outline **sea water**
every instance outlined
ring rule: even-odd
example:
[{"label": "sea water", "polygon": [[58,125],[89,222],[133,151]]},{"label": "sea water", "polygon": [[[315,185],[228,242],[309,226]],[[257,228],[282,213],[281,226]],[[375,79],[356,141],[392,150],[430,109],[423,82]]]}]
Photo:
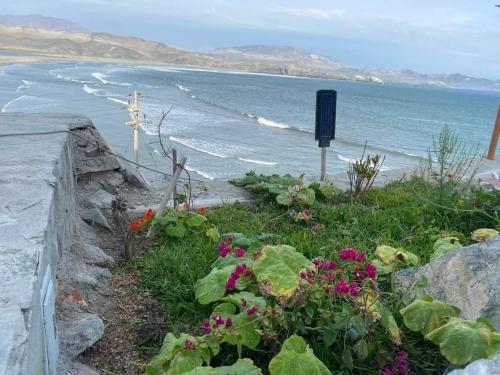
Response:
[{"label": "sea water", "polygon": [[[336,138],[327,152],[327,173],[344,173],[350,161],[360,157],[366,141],[368,153],[385,155],[384,169],[408,168],[417,165],[445,123],[470,144],[478,143],[484,152],[488,144],[500,98],[500,92],[485,92],[435,87],[369,83],[232,72],[221,72],[177,67],[76,62],[52,62],[37,64],[0,66],[0,112],[67,112],[87,115],[116,151],[132,159],[132,128],[125,123],[131,119],[127,108],[132,90],[141,91],[140,103],[141,109],[140,162],[154,169],[171,173],[171,164],[161,156],[160,135],[164,148],[175,148],[189,160],[187,166],[194,178],[202,180],[238,176],[249,170],[255,170],[261,173],[289,173],[316,176],[319,170],[319,149],[314,137],[315,107],[315,92],[321,89],[333,89],[338,91]],[[171,111],[160,127],[158,123],[162,111]],[[145,171],[152,178],[154,173]]]}]

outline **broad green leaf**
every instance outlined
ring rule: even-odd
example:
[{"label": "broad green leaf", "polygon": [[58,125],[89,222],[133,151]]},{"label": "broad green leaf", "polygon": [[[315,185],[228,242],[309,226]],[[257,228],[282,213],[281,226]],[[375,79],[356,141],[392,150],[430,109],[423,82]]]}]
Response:
[{"label": "broad green leaf", "polygon": [[202,304],[208,304],[215,301],[220,300],[224,296],[226,292],[225,285],[228,278],[234,269],[234,265],[230,265],[220,269],[218,268],[213,268],[209,274],[205,277],[197,281],[194,288],[195,294],[196,299]]},{"label": "broad green leaf", "polygon": [[252,270],[256,278],[259,283],[270,283],[269,294],[281,299],[288,299],[293,295],[299,285],[300,280],[299,273],[306,268],[314,268],[313,264],[300,253],[296,251],[293,247],[286,245],[273,246],[267,245],[262,249],[260,254],[253,265]]},{"label": "broad green leaf", "polygon": [[374,259],[371,263],[376,266],[378,275],[383,275],[388,274],[393,272],[394,264],[390,264],[386,265],[383,263],[378,259]]},{"label": "broad green leaf", "polygon": [[329,182],[321,182],[319,187],[319,191],[324,198],[327,199],[333,199],[336,195],[340,193],[340,189],[339,189]]},{"label": "broad green leaf", "polygon": [[294,198],[294,193],[287,191],[280,194],[276,197],[276,202],[280,205],[288,206],[292,205]]},{"label": "broad green leaf", "polygon": [[219,315],[225,319],[228,317],[233,316],[236,312],[236,307],[233,303],[225,302],[216,306],[213,311],[211,315],[211,317],[216,316],[214,315]]},{"label": "broad green leaf", "polygon": [[489,320],[484,318],[479,318],[475,320],[466,320],[454,317],[449,319],[447,323],[439,328],[427,334],[425,338],[431,341],[440,347],[441,354],[451,363],[457,365],[462,365],[483,358],[491,358],[500,352],[500,335],[495,329]]},{"label": "broad green leaf", "polygon": [[247,236],[241,233],[227,233],[223,235],[225,236],[224,237],[232,236],[233,240],[232,244],[236,247],[241,247],[247,250],[255,250],[260,248],[261,244],[260,240],[255,236]]},{"label": "broad green leaf", "polygon": [[313,189],[309,188],[303,188],[297,193],[295,198],[299,204],[306,205],[312,205],[315,201],[315,193]]},{"label": "broad green leaf", "polygon": [[377,292],[370,288],[366,287],[361,289],[358,296],[356,297],[356,301],[360,309],[370,314],[374,320],[380,319],[381,315],[380,309],[379,296]]},{"label": "broad green leaf", "polygon": [[259,329],[259,324],[258,319],[256,315],[248,316],[245,312],[241,312],[233,317],[233,330],[237,338],[237,342],[231,342],[234,344],[240,344],[252,349],[256,348],[260,341],[261,337],[257,330]]},{"label": "broad green leaf", "polygon": [[451,317],[456,317],[460,311],[458,308],[440,301],[435,301],[429,296],[424,296],[424,297],[416,299],[410,304],[399,311],[402,314],[405,325],[412,331],[420,332],[425,335],[431,332],[445,324],[446,320]]},{"label": "broad green leaf", "polygon": [[171,225],[166,226],[164,230],[166,235],[171,237],[180,238],[184,238],[186,233],[186,228],[182,225],[179,224],[175,225],[169,224]]},{"label": "broad green leaf", "polygon": [[368,354],[368,346],[366,340],[363,339],[359,339],[353,347],[354,350],[357,356],[360,361],[364,361],[367,358]]},{"label": "broad green leaf", "polygon": [[252,360],[244,358],[242,359],[238,359],[233,365],[229,366],[224,366],[216,368],[208,367],[197,367],[190,371],[183,374],[184,375],[262,375],[262,371],[257,367],[253,364]]},{"label": "broad green leaf", "polygon": [[483,242],[500,234],[499,233],[499,232],[494,229],[485,228],[483,229],[478,229],[472,232],[471,237],[472,240],[480,242]]},{"label": "broad green leaf", "polygon": [[220,234],[217,228],[215,227],[210,227],[206,232],[206,236],[212,240],[214,242],[218,242],[220,239]]},{"label": "broad green leaf", "polygon": [[[256,306],[260,309],[264,309],[267,306],[265,298],[260,296],[256,296],[252,293],[246,291],[242,291],[242,292],[230,294],[222,299],[224,301],[230,302],[240,307],[240,310],[243,311],[251,307]],[[247,303],[247,307],[241,306],[241,300],[244,299]]]},{"label": "broad green leaf", "polygon": [[434,251],[430,258],[431,261],[455,249],[463,247],[461,243],[460,243],[458,238],[454,237],[446,237],[444,238],[439,239],[434,243],[433,248]]},{"label": "broad green leaf", "polygon": [[186,221],[186,225],[190,228],[196,228],[200,226],[207,221],[207,218],[204,216],[197,213],[190,213],[190,214]]},{"label": "broad green leaf", "polygon": [[419,264],[419,257],[413,253],[385,245],[380,245],[382,246],[378,246],[375,252],[375,256],[385,265],[390,265],[398,261],[404,263],[404,264],[415,265],[415,266]]},{"label": "broad green leaf", "polygon": [[327,375],[331,374],[327,367],[314,355],[313,351],[309,348],[304,339],[296,335],[292,335],[284,342],[280,351],[269,363],[269,371],[271,375]]},{"label": "broad green leaf", "polygon": [[184,350],[186,340],[189,340],[195,343],[197,342],[196,338],[186,334],[181,334],[178,338],[172,333],[168,333],[164,340],[159,354],[150,361],[146,368],[145,375],[174,375],[181,374],[203,364],[202,354],[202,350]]},{"label": "broad green leaf", "polygon": [[401,345],[400,331],[394,318],[392,314],[387,308],[381,307],[381,317],[380,322],[387,331],[392,342],[397,345]]},{"label": "broad green leaf", "polygon": [[330,324],[324,327],[323,330],[323,340],[326,346],[328,347],[330,346],[336,341],[339,331],[335,325],[330,323]]}]

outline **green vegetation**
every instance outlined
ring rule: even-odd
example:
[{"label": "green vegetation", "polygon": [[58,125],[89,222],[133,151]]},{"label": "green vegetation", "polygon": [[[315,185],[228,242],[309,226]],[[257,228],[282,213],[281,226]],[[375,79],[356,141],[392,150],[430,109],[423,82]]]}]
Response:
[{"label": "green vegetation", "polygon": [[[359,197],[329,189],[326,194],[320,194],[319,185],[313,184],[306,187],[315,192],[315,200],[306,206],[299,198],[289,206],[279,204],[275,198],[283,192],[277,179],[268,177],[264,184],[274,183],[273,192],[266,188],[253,190],[258,194],[254,205],[247,206],[239,204],[206,211],[207,222],[200,228],[191,228],[191,233],[183,238],[159,237],[155,247],[134,261],[132,266],[140,271],[142,287],[148,290],[166,308],[174,330],[169,341],[191,342],[200,352],[185,354],[197,359],[189,365],[191,369],[210,361],[210,366],[256,366],[266,373],[281,367],[279,357],[285,341],[295,332],[307,341],[304,345],[296,343],[289,347],[302,350],[311,361],[318,360],[336,373],[376,373],[391,364],[411,367],[421,373],[441,373],[448,360],[456,359],[455,350],[442,343],[461,322],[450,321],[449,331],[427,337],[408,326],[399,311],[412,301],[408,296],[395,291],[392,286],[392,273],[398,269],[426,263],[432,258],[454,249],[457,243],[467,245],[471,243],[470,233],[479,228],[494,228],[498,226],[500,194],[478,191],[456,194],[446,190],[447,184],[428,183],[418,178],[393,183],[383,188],[372,188]],[[326,303],[324,297],[312,298],[311,289],[307,289],[305,300],[289,304],[288,299],[305,285],[299,277],[300,272],[312,271],[315,279],[323,274],[306,259],[339,261],[339,250],[353,247],[366,254],[366,262],[376,265],[378,276],[376,288],[359,283],[360,293],[377,306],[376,312],[361,308],[353,296],[336,298],[333,305]],[[232,321],[231,334],[222,332],[178,338],[182,332],[199,332],[201,322],[216,315]],[[261,317],[270,309],[282,310],[286,324],[267,317],[258,322],[245,322],[247,308],[243,309],[236,300],[246,292],[245,298],[258,308],[256,314]],[[231,248],[222,252],[206,235],[206,227],[218,230],[226,239],[232,234]],[[151,374],[164,374],[171,365],[160,358],[181,361],[180,357],[168,356],[163,348],[156,368],[150,367]],[[276,246],[267,246],[267,263],[258,259],[265,244],[278,245],[279,253],[290,252],[284,259],[277,256]],[[248,277],[234,276],[236,266],[242,264],[250,270]],[[469,358],[493,352],[489,347],[476,350]],[[285,175],[292,183],[290,191],[301,191],[292,184],[302,181]],[[228,284],[232,277],[236,293],[227,294]],[[290,271],[283,279],[274,273],[274,269]],[[261,178],[256,184],[263,185],[261,177],[251,174],[244,178]],[[209,373],[225,373],[217,369],[204,368]],[[240,256],[233,256],[237,248],[244,250]],[[267,328],[276,336],[264,335]],[[240,357],[250,358],[244,362],[236,362]],[[263,336],[271,336],[268,342],[262,342]],[[172,347],[166,338],[164,349]],[[322,315],[330,311],[331,320]],[[468,329],[478,324],[466,323]]]}]

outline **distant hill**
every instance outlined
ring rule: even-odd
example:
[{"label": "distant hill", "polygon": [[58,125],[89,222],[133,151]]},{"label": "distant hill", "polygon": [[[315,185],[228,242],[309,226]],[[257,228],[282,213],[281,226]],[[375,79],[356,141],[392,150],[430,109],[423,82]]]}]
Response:
[{"label": "distant hill", "polygon": [[85,32],[89,30],[80,25],[68,20],[57,18],[44,16],[37,14],[33,14],[31,15],[24,15],[20,16],[12,15],[0,15],[0,24],[11,26],[21,26],[37,28],[41,28],[49,30],[57,30],[73,32]]},{"label": "distant hill", "polygon": [[[330,57],[322,56],[313,52],[287,46],[255,45],[217,49],[206,53],[196,53],[161,43],[130,36],[118,36],[107,33],[76,31],[80,26],[69,21],[40,16],[26,16],[22,19],[18,16],[9,19],[9,23],[22,23],[22,27],[7,25],[5,19],[12,16],[0,16],[0,49],[28,51],[60,58],[100,60],[104,59],[135,62],[162,63],[201,67],[265,73],[351,80],[379,83],[404,83],[469,89],[500,90],[500,81],[469,77],[461,74],[439,75],[427,75],[408,70],[392,70],[377,68],[360,68],[347,66]],[[25,26],[34,24],[36,20],[43,23],[44,27]]]}]

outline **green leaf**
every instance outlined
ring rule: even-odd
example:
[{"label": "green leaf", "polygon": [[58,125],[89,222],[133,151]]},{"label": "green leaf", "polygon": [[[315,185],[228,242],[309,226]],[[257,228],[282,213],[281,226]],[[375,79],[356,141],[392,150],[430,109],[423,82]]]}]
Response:
[{"label": "green leaf", "polygon": [[165,338],[159,354],[150,361],[146,368],[145,375],[174,375],[181,374],[203,364],[202,354],[204,350],[185,350],[184,348],[186,340],[189,340],[196,344],[198,340],[194,337],[186,334],[181,334],[178,338],[172,333],[168,333]]},{"label": "green leaf", "polygon": [[276,202],[280,205],[288,206],[292,205],[294,198],[294,194],[291,192],[287,191],[277,195],[276,200]]},{"label": "green leaf", "polygon": [[433,248],[434,251],[430,258],[431,261],[455,249],[463,247],[461,243],[460,243],[458,238],[454,237],[446,237],[444,238],[439,239],[434,243]]},{"label": "green leaf", "polygon": [[178,224],[176,225],[171,225],[165,226],[164,230],[166,235],[171,237],[180,238],[184,238],[186,233],[186,228],[182,225]]},{"label": "green leaf", "polygon": [[[246,291],[242,291],[242,292],[230,294],[222,299],[224,301],[230,302],[237,306],[240,306],[240,310],[245,311],[249,308],[256,306],[260,309],[264,309],[267,305],[265,298],[260,296],[256,296],[252,293]],[[241,306],[241,300],[243,299],[247,301],[247,306],[245,307]]]},{"label": "green leaf", "polygon": [[322,197],[329,200],[333,199],[334,197],[340,193],[340,189],[339,189],[329,182],[320,182],[319,187],[319,191]]},{"label": "green leaf", "polygon": [[213,268],[209,274],[205,277],[197,281],[194,288],[195,294],[196,299],[202,304],[208,304],[215,301],[220,300],[224,296],[226,292],[225,285],[228,278],[234,269],[234,265],[230,265],[220,269],[218,268]]},{"label": "green leaf", "polygon": [[309,188],[303,188],[297,193],[295,198],[299,204],[306,205],[312,205],[315,201],[315,193],[313,189]]},{"label": "green leaf", "polygon": [[353,347],[354,350],[357,356],[360,361],[364,361],[368,356],[368,348],[366,340],[362,339],[359,339]]},{"label": "green leaf", "polygon": [[186,225],[190,228],[196,228],[200,226],[207,221],[207,218],[197,213],[190,213],[190,214],[186,221]]},{"label": "green leaf", "polygon": [[380,322],[382,326],[386,329],[389,334],[390,339],[393,343],[397,345],[401,345],[400,331],[398,326],[391,312],[387,308],[381,307],[381,317]]},{"label": "green leaf", "polygon": [[500,335],[495,329],[489,320],[484,318],[479,318],[475,320],[466,320],[454,317],[449,319],[447,323],[439,328],[427,334],[425,338],[431,341],[440,347],[441,354],[451,363],[457,365],[461,365],[483,358],[491,358],[500,352]]},{"label": "green leaf", "polygon": [[328,347],[332,345],[336,340],[338,335],[338,330],[334,324],[330,324],[326,326],[325,326],[323,330],[323,340],[326,346]]},{"label": "green leaf", "polygon": [[392,264],[386,265],[379,260],[378,259],[374,259],[371,263],[376,266],[378,275],[383,275],[388,274],[393,272],[394,265]]},{"label": "green leaf", "polygon": [[478,229],[472,232],[471,237],[472,240],[480,242],[483,242],[500,234],[499,233],[499,232],[494,229],[484,228],[482,229]]},{"label": "green leaf", "polygon": [[300,271],[309,268],[314,268],[313,264],[300,253],[296,251],[293,247],[286,245],[273,246],[267,245],[261,251],[252,268],[253,273],[259,283],[269,283],[269,294],[281,299],[285,300],[292,297],[299,285],[300,279],[299,275]]},{"label": "green leaf", "polygon": [[292,335],[284,342],[280,351],[269,363],[269,371],[271,375],[327,375],[331,374],[327,367],[314,355],[313,351],[309,348],[304,339],[296,335]]},{"label": "green leaf", "polygon": [[197,367],[190,371],[183,374],[184,375],[262,375],[262,371],[257,367],[253,364],[252,360],[244,358],[242,359],[238,359],[233,365],[229,366],[224,366],[216,368],[208,367]]},{"label": "green leaf", "polygon": [[342,358],[345,365],[348,369],[352,370],[353,368],[353,360],[351,351],[346,348],[344,348]]},{"label": "green leaf", "polygon": [[415,265],[415,266],[419,264],[419,257],[413,253],[385,245],[381,245],[376,248],[375,255],[384,265],[390,265],[398,261],[404,263],[404,264]]},{"label": "green leaf", "polygon": [[449,317],[456,317],[460,311],[459,309],[451,305],[438,301],[434,301],[429,295],[415,300],[411,304],[400,310],[401,315],[403,316],[404,323],[411,331],[420,332],[425,335],[443,325]]},{"label": "green leaf", "polygon": [[210,227],[206,232],[206,236],[212,240],[214,242],[218,242],[220,239],[220,234],[217,228],[215,227]]}]

